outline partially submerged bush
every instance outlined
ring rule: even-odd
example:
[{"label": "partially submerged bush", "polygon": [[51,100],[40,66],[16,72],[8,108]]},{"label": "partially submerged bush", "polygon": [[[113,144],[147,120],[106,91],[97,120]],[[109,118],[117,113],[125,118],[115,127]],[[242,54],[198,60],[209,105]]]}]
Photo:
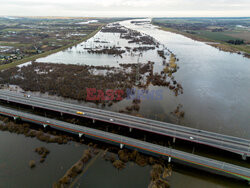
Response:
[{"label": "partially submerged bush", "polygon": [[125,162],[125,163],[129,161],[129,157],[128,153],[124,150],[121,150],[118,152],[118,156],[121,161]]},{"label": "partially submerged bush", "polygon": [[113,166],[116,168],[120,170],[121,169],[125,168],[125,166],[126,166],[124,162],[120,160],[117,160],[113,162]]},{"label": "partially submerged bush", "polygon": [[32,161],[29,161],[29,166],[30,168],[34,168],[36,165],[36,164],[34,160],[30,160]]}]

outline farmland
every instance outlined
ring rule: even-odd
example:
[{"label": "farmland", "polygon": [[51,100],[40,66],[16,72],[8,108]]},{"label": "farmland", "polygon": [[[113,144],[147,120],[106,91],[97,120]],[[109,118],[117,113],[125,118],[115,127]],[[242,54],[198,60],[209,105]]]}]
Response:
[{"label": "farmland", "polygon": [[190,38],[201,41],[210,42],[215,42],[210,44],[224,51],[237,52],[241,51],[246,53],[245,56],[249,55],[250,51],[250,18],[156,18],[152,20],[153,24],[160,26],[164,30],[177,33],[182,34]]},{"label": "farmland", "polygon": [[85,18],[43,18],[39,17],[33,18],[23,18],[19,17],[14,19],[10,19],[6,17],[0,17],[0,69],[3,69],[15,66],[21,63],[34,60],[41,57],[44,57],[51,54],[65,49],[75,45],[93,36],[96,32],[100,30],[103,25],[110,22],[115,21],[120,19],[108,19],[102,18],[97,20],[93,20]]}]

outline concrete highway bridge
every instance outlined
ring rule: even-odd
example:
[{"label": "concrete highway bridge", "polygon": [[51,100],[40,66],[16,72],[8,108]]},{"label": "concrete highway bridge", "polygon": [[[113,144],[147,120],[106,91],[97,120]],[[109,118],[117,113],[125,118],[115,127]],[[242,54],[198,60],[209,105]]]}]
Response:
[{"label": "concrete highway bridge", "polygon": [[58,130],[65,131],[71,133],[76,134],[80,137],[84,137],[93,139],[119,146],[121,149],[126,148],[131,149],[135,149],[141,152],[152,155],[157,156],[161,156],[165,158],[169,162],[174,161],[172,162],[181,163],[187,165],[210,172],[237,179],[243,180],[249,183],[250,181],[250,169],[220,161],[200,156],[170,148],[162,146],[139,140],[107,132],[73,124],[44,117],[28,113],[22,112],[12,109],[0,106],[0,114],[5,116],[12,117],[15,119],[20,118],[22,121],[29,122],[45,127],[49,126],[50,127]]},{"label": "concrete highway bridge", "polygon": [[162,135],[166,136],[173,137],[173,143],[177,139],[185,140],[185,141],[197,143],[224,150],[239,154],[240,154],[245,161],[250,155],[250,140],[245,139],[231,136],[187,127],[164,122],[143,118],[133,116],[109,111],[102,110],[64,102],[32,96],[25,94],[14,92],[12,91],[0,90],[0,100],[29,106],[43,109],[58,112],[62,114],[68,114],[85,118],[92,119],[94,123],[96,120],[110,123],[122,126],[128,127],[131,132],[133,128],[134,129],[138,129],[144,131]]}]

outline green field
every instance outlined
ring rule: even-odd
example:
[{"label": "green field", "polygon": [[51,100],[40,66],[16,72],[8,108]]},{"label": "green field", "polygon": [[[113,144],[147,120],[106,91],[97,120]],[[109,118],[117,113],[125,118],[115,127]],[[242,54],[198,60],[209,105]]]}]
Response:
[{"label": "green field", "polygon": [[199,35],[198,36],[213,40],[223,41],[234,40],[240,40],[240,38],[233,37],[226,34],[231,33],[229,32],[213,32],[205,30],[201,30],[203,31],[196,31],[197,34],[195,35]]},{"label": "green field", "polygon": [[20,64],[27,63],[25,62],[33,61],[39,58],[45,57],[54,53],[61,51],[78,44],[82,42],[87,40],[92,37],[99,31],[100,31],[103,25],[100,25],[97,30],[94,31],[88,35],[84,37],[80,40],[67,45],[57,49],[45,52],[41,54],[39,54],[24,58],[25,59],[18,60],[8,64],[0,65],[0,70],[2,70],[14,67]]},{"label": "green field", "polygon": [[[195,40],[203,41],[221,43],[216,45],[214,44],[212,45],[221,49],[221,50],[233,52],[242,51],[250,54],[250,17],[244,18],[154,18],[152,21],[153,24],[160,26],[164,30],[184,35]],[[238,40],[243,40],[245,44],[235,45],[227,43],[231,40],[235,41]]]}]

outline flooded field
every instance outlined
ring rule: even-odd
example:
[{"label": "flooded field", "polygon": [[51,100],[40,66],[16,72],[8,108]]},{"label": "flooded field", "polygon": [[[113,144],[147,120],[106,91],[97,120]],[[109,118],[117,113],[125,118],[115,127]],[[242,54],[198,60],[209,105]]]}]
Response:
[{"label": "flooded field", "polygon": [[[19,87],[24,88],[34,95],[51,98],[98,108],[140,116],[181,125],[250,139],[249,123],[250,103],[249,97],[250,89],[250,60],[240,55],[223,52],[204,43],[195,41],[180,35],[162,31],[152,25],[148,22],[137,22],[125,21],[111,25],[103,30],[87,41],[71,48],[37,60],[38,64],[29,63],[19,69],[15,70],[18,78],[15,82]],[[81,156],[87,145],[71,142],[65,145],[60,145],[53,143],[45,143],[32,138],[0,131],[0,187],[32,187],[40,185],[40,187],[51,187],[53,183],[62,177],[65,173]],[[82,97],[85,93],[76,96],[74,91],[71,97],[64,98],[65,91],[52,91],[44,85],[42,94],[33,84],[27,85],[18,84],[20,77],[27,80],[31,78],[37,81],[45,75],[51,75],[51,78],[60,73],[60,67],[72,65],[62,73],[73,80],[64,80],[65,85],[72,85],[79,89],[81,83],[85,86],[82,79],[86,74],[92,77],[96,83],[91,83],[93,88],[102,85],[97,83],[105,80],[108,87],[102,89],[129,88],[142,89],[149,93],[153,91],[162,91],[162,97],[156,101],[155,98],[125,99],[110,104],[96,103],[85,101]],[[127,163],[126,168],[119,171],[100,156],[75,183],[75,187],[115,187],[149,187],[151,166],[141,167],[132,162]],[[245,184],[195,170],[182,166],[174,165],[172,175],[168,180],[172,187],[245,187]],[[29,169],[29,160],[39,161],[39,156],[34,152],[35,148],[45,146],[51,151],[43,165],[38,163],[35,168]],[[126,37],[125,31],[133,32],[134,37]],[[77,70],[78,77],[70,77],[75,76],[72,70]],[[129,83],[123,84],[123,80],[129,79]],[[48,95],[51,91],[60,95]],[[47,80],[41,80],[47,83],[53,83]],[[18,89],[13,86],[13,90]],[[138,91],[134,94],[139,95]]]},{"label": "flooded field", "polygon": [[[246,128],[249,124],[250,100],[249,101],[250,84],[250,76],[248,73],[250,70],[250,64],[249,59],[245,58],[241,55],[223,52],[204,43],[195,41],[180,35],[160,30],[153,26],[147,23],[137,24],[132,24],[129,20],[119,23],[123,26],[149,35],[156,39],[160,44],[158,49],[170,49],[165,51],[167,58],[171,58],[169,55],[171,51],[179,60],[177,63],[180,68],[177,72],[173,74],[176,80],[181,83],[184,91],[183,94],[176,97],[168,88],[149,85],[147,90],[163,90],[163,100],[159,101],[155,100],[143,100],[141,101],[139,114],[148,118],[157,119],[162,121],[178,123],[185,126],[246,138],[250,139],[250,130]],[[118,56],[114,57],[106,54],[89,54],[85,48],[103,46],[117,46],[125,49],[126,46],[131,48],[140,46],[140,44],[128,43],[128,40],[120,39],[120,33],[107,33],[99,32],[95,37],[68,50],[37,60],[39,62],[74,64],[83,64],[101,66],[99,65],[117,66],[121,63],[135,63],[139,62],[144,63],[151,61],[155,62],[154,67],[154,72],[159,72],[164,69],[163,60],[157,53],[157,49],[143,52],[141,56],[137,53],[130,53],[126,52],[122,57]],[[132,102],[128,100],[117,103],[110,107],[106,107],[106,110],[119,111]],[[171,114],[180,103],[185,113],[185,117],[178,120]],[[99,40],[105,43],[94,42]],[[97,107],[91,104],[83,104]]]},{"label": "flooded field", "polygon": [[[6,132],[0,132],[0,187],[45,187],[52,187],[53,183],[60,179],[71,166],[81,157],[83,152],[89,146],[70,141],[68,144],[60,145],[52,143],[48,144],[40,141],[35,138],[28,138],[24,136]],[[150,175],[151,167],[149,166],[141,167],[131,162],[127,163],[126,168],[122,170],[118,170],[111,165],[110,162],[105,161],[102,157],[98,157],[93,163],[89,165],[86,171],[76,179],[73,187],[89,187],[93,188],[100,187],[114,187],[118,186],[124,188],[129,187],[133,188],[144,187],[148,187],[150,180]],[[224,178],[201,172],[181,166],[173,166],[172,176],[167,178],[172,188],[173,187],[181,187],[191,185],[187,187],[216,187],[220,188],[233,187],[246,187],[243,183],[231,181]],[[43,146],[51,150],[44,163],[39,163],[39,155],[35,152],[35,148]],[[29,160],[33,160],[36,162],[36,166],[32,170],[29,166]]]}]

